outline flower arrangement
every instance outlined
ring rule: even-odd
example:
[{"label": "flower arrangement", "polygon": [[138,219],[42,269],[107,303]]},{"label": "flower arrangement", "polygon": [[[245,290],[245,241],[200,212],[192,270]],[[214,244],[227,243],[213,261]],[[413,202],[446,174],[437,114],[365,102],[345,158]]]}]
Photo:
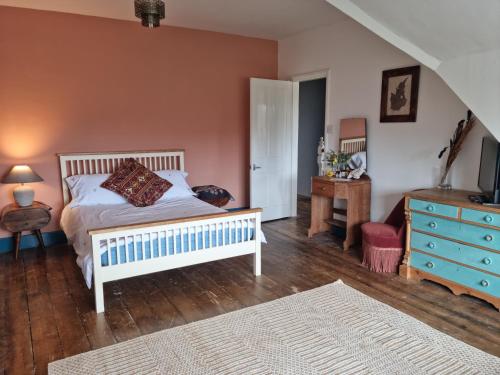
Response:
[{"label": "flower arrangement", "polygon": [[351,155],[346,153],[340,152],[337,155],[338,164],[341,165],[347,164],[349,161],[351,157]]},{"label": "flower arrangement", "polygon": [[343,174],[345,173],[344,170],[347,169],[347,163],[349,162],[351,155],[346,153],[340,152],[335,152],[334,150],[330,150],[330,151],[326,153],[326,160],[332,168],[327,172],[327,176],[332,177],[340,173],[339,177],[344,177]]},{"label": "flower arrangement", "polygon": [[476,118],[470,110],[468,110],[466,119],[462,119],[458,124],[452,137],[449,142],[449,146],[445,146],[439,153],[438,158],[441,159],[447,150],[448,151],[448,155],[443,174],[440,181],[439,187],[447,189],[451,188],[450,184],[445,184],[446,178],[448,174],[453,163],[457,157],[467,136],[474,127],[476,122]]},{"label": "flower arrangement", "polygon": [[330,150],[326,155],[326,157],[327,161],[333,165],[343,165],[347,163],[350,159],[350,154],[339,152],[338,153],[333,150]]}]

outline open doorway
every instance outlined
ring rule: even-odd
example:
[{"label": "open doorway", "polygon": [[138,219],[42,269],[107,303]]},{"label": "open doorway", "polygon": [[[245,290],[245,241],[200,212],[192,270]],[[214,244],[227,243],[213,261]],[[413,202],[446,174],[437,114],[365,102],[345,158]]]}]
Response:
[{"label": "open doorway", "polygon": [[298,214],[300,215],[301,207],[310,200],[311,194],[311,177],[319,175],[319,168],[317,160],[317,156],[318,146],[320,138],[325,136],[325,123],[327,91],[327,81],[326,74],[323,76],[304,76],[294,79],[299,81],[299,104],[298,127],[298,147],[297,178],[297,202]]}]

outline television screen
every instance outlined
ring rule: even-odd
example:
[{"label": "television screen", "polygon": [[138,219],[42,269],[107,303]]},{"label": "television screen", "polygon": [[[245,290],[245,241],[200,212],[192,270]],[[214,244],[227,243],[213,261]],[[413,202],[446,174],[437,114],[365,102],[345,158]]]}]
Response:
[{"label": "television screen", "polygon": [[488,195],[489,198],[494,198],[498,189],[498,182],[499,156],[499,144],[495,139],[488,137],[484,137],[482,146],[480,170],[478,185],[484,194]]}]

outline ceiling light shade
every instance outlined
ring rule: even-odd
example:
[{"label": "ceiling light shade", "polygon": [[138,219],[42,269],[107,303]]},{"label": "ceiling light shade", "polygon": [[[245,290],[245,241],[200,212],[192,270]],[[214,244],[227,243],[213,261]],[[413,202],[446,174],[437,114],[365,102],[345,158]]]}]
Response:
[{"label": "ceiling light shade", "polygon": [[164,1],[160,0],[134,0],[135,10],[135,16],[141,19],[143,26],[147,27],[152,28],[160,26],[160,20],[165,18],[165,5]]}]

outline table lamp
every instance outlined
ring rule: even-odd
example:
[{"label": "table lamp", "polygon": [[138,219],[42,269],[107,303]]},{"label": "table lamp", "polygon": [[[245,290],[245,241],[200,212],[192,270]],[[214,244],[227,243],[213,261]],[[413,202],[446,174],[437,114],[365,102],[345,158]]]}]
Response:
[{"label": "table lamp", "polygon": [[34,190],[30,187],[25,185],[25,183],[30,183],[43,181],[43,179],[37,174],[27,165],[17,165],[12,167],[5,177],[0,181],[5,184],[12,184],[17,183],[22,184],[14,189],[13,195],[16,202],[19,206],[24,207],[32,205],[34,196]]}]

